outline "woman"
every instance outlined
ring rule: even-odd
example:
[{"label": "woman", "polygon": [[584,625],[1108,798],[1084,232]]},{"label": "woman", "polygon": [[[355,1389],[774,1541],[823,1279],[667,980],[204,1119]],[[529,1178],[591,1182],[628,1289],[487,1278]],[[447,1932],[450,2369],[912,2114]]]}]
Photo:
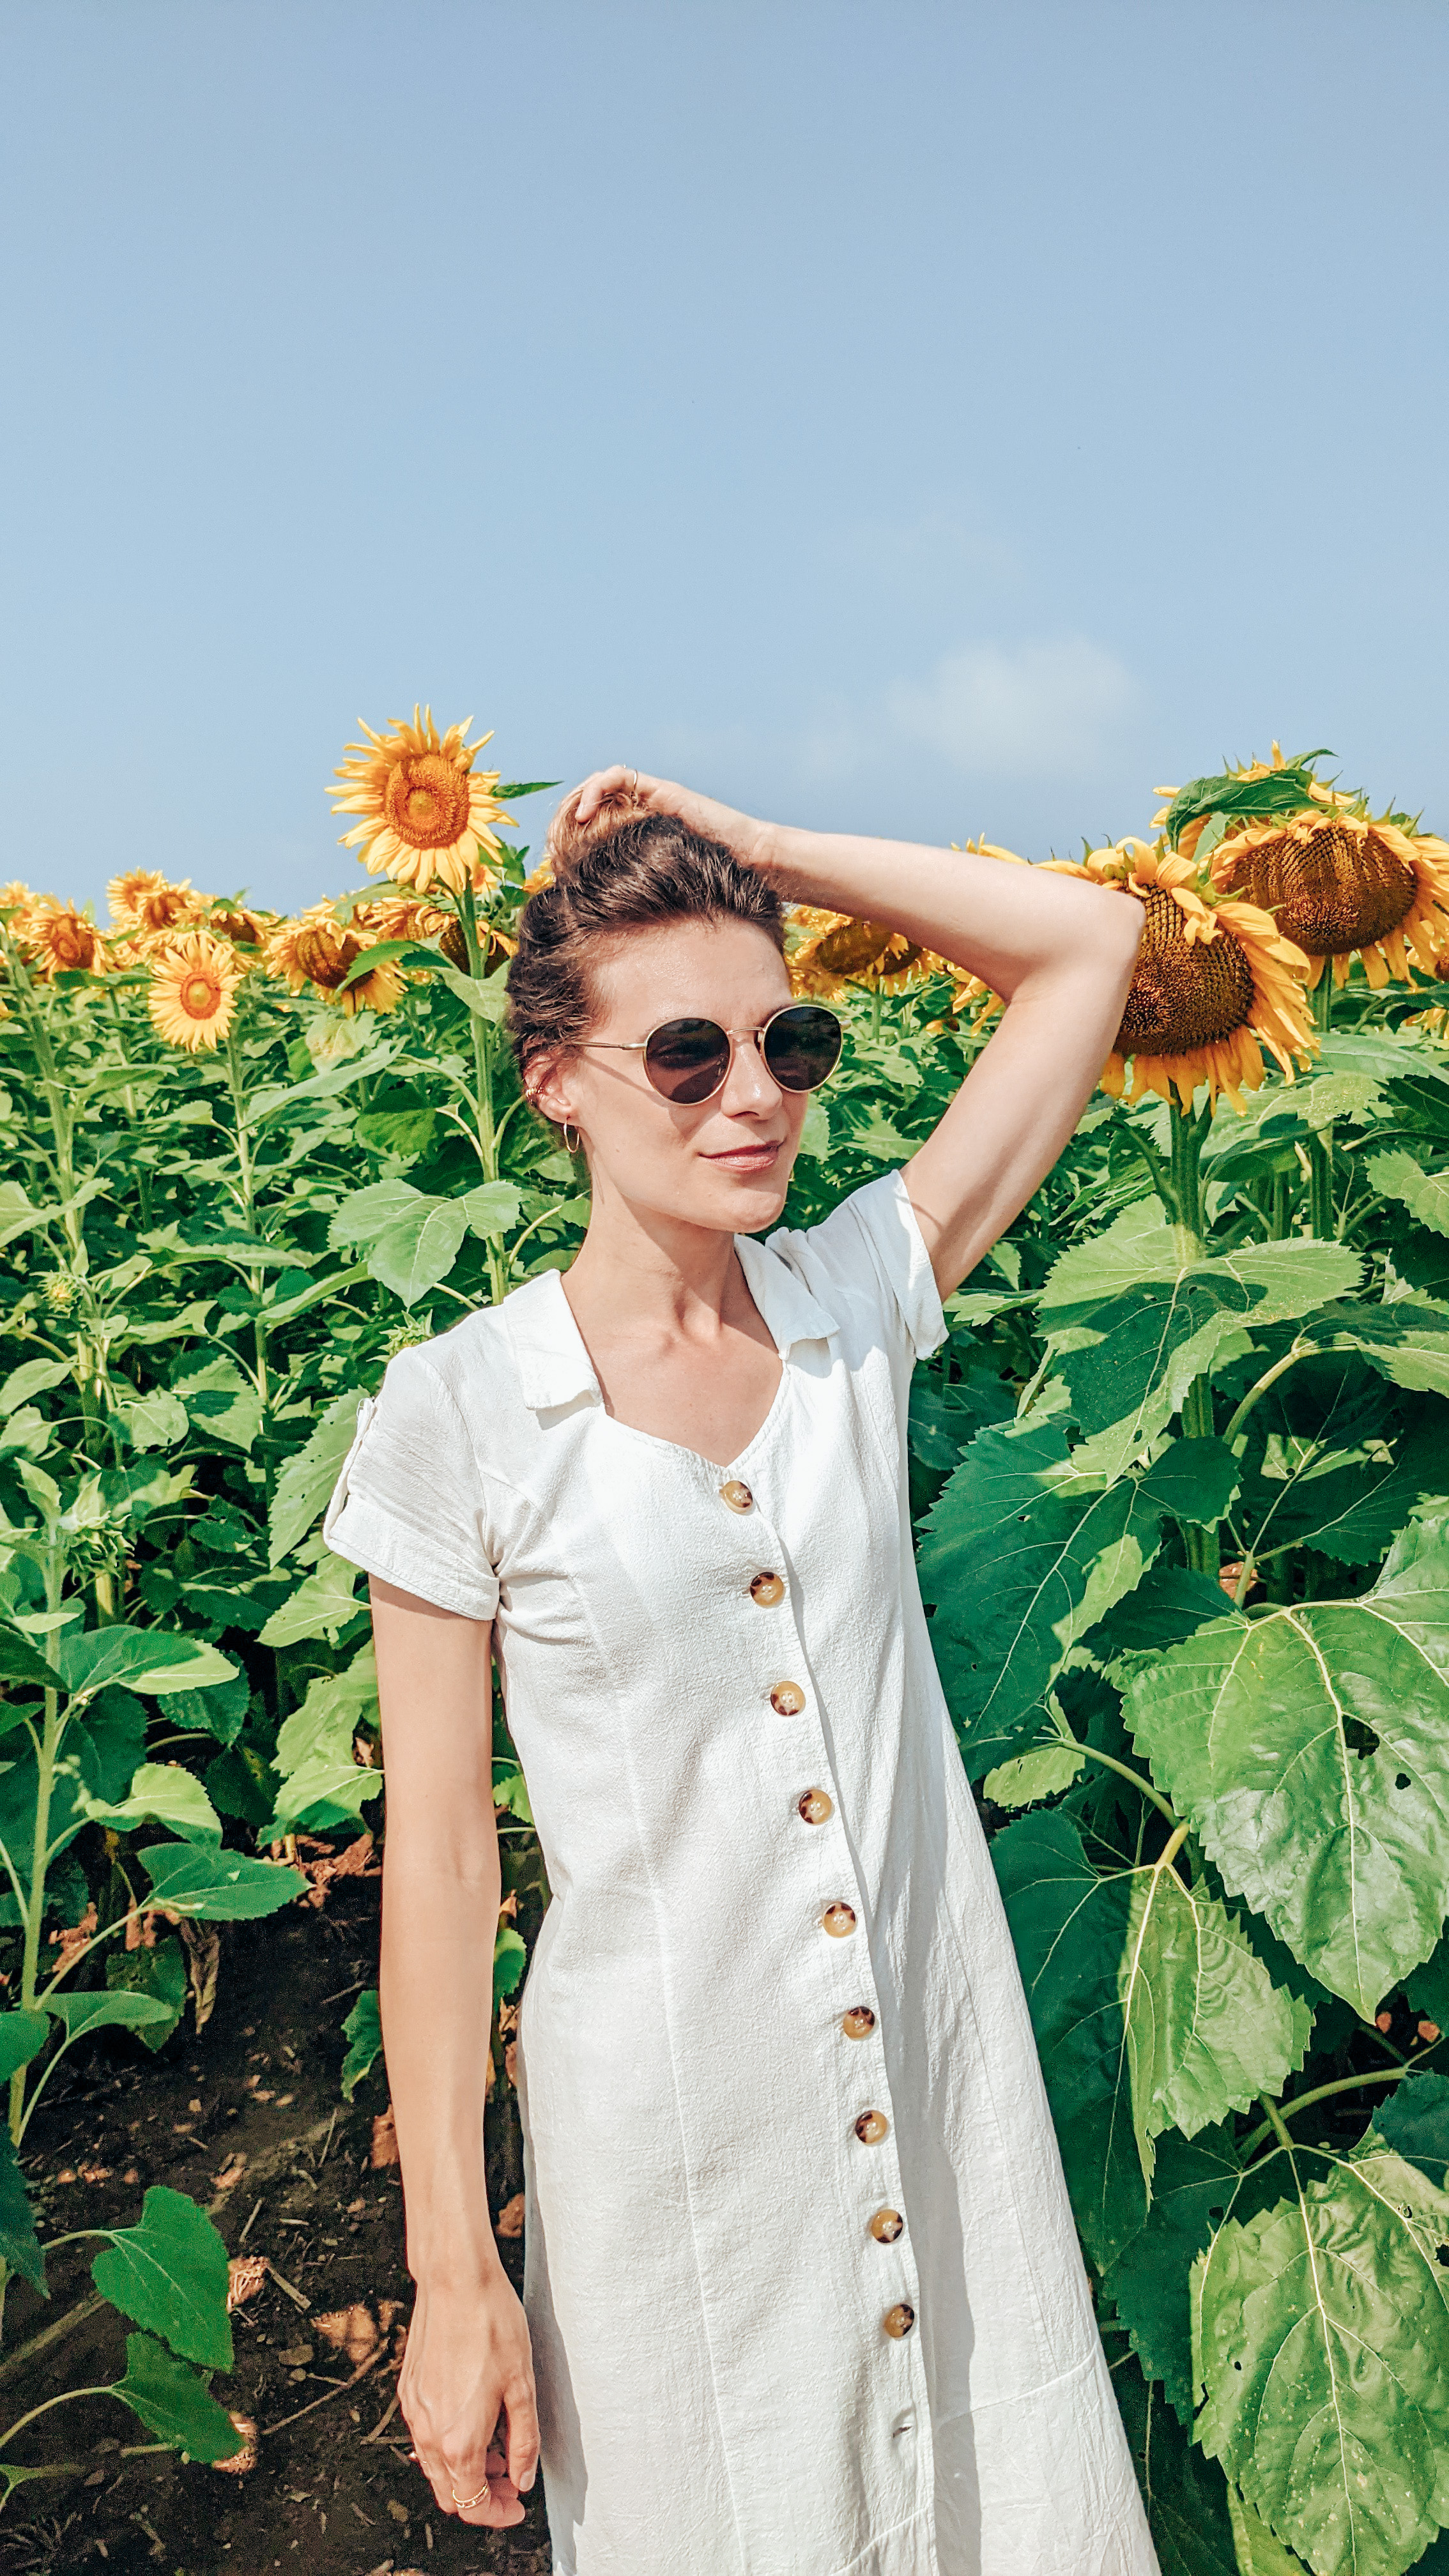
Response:
[{"label": "woman", "polygon": [[[550,838],[557,882],[525,908],[509,1008],[526,1093],[588,1157],[593,1213],[579,1257],[391,1364],[341,1477],[327,1537],[370,1575],[389,1787],[381,1998],[417,2299],[400,2387],[403,2409],[439,2506],[478,2526],[518,2522],[541,2445],[556,2576],[1153,2576],[1156,2567],[1090,2307],[1014,1956],[932,1661],[911,1555],[904,1442],[911,1366],[945,1338],[941,1304],[1026,1201],[1065,1144],[1111,1045],[1133,967],[1138,911],[1083,883],[957,853],[766,826],[673,785],[609,769],[568,800]],[[811,1090],[834,1066],[833,1015],[793,1009],[782,949],[782,898],[880,919],[985,977],[1008,1002],[1000,1027],[929,1140],[807,1234],[775,1233]],[[481,2135],[499,1875],[491,1798],[490,1655],[497,1655],[553,1891],[522,2002],[518,2079],[526,2142],[526,2279],[521,2309],[498,2262],[486,2204]]]}]

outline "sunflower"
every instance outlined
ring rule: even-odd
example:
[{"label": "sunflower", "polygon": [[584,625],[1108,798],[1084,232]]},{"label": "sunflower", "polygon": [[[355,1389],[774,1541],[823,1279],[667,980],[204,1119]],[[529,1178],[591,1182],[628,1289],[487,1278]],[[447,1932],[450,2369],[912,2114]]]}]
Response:
[{"label": "sunflower", "polygon": [[113,877],[106,888],[113,922],[118,929],[134,934],[141,942],[197,923],[208,907],[205,899],[193,893],[189,880],[173,885],[158,871],[132,869]]},{"label": "sunflower", "polygon": [[237,991],[248,970],[232,946],[200,928],[191,928],[153,946],[150,957],[150,1015],[160,1035],[169,1043],[191,1052],[215,1048],[231,1027]]},{"label": "sunflower", "polygon": [[1226,893],[1240,893],[1268,912],[1310,960],[1309,982],[1316,985],[1329,959],[1337,985],[1346,983],[1354,955],[1359,956],[1371,987],[1414,980],[1414,965],[1432,975],[1439,950],[1449,944],[1449,844],[1434,835],[1409,832],[1398,820],[1355,813],[1347,799],[1331,798],[1288,820],[1253,822],[1220,843],[1210,859],[1214,883]]},{"label": "sunflower", "polygon": [[[341,838],[344,846],[358,847],[365,868],[424,894],[436,881],[458,894],[469,880],[480,887],[479,853],[501,858],[503,849],[492,828],[495,823],[511,824],[496,795],[500,772],[473,772],[472,763],[492,734],[469,746],[465,738],[471,718],[440,736],[430,712],[415,707],[413,723],[398,719],[384,735],[361,723],[367,743],[347,745],[347,756],[334,774],[342,786],[333,799],[334,811],[364,818]],[[483,869],[480,874],[484,891],[497,883],[496,873]]]},{"label": "sunflower", "polygon": [[344,925],[337,920],[332,904],[323,901],[277,927],[267,943],[266,965],[286,981],[291,992],[300,992],[308,983],[351,1018],[360,1008],[386,1013],[398,1005],[406,988],[395,962],[386,959],[348,983],[343,980],[367,949],[378,944],[377,935],[360,924]]},{"label": "sunflower", "polygon": [[35,899],[24,919],[22,941],[30,963],[46,982],[62,972],[75,971],[104,972],[110,961],[103,936],[92,922],[71,905],[49,895]]},{"label": "sunflower", "polygon": [[20,881],[12,881],[0,887],[0,916],[13,937],[21,936],[24,922],[36,898],[29,887]]},{"label": "sunflower", "polygon": [[928,976],[953,972],[947,962],[888,925],[810,906],[797,906],[793,913],[793,927],[801,936],[788,961],[793,991],[835,999],[854,986],[896,994]]},{"label": "sunflower", "polygon": [[277,919],[276,915],[265,911],[255,912],[241,905],[222,902],[212,904],[207,917],[207,925],[214,934],[230,940],[235,947],[260,953]]},{"label": "sunflower", "polygon": [[1170,1104],[1175,1091],[1186,1110],[1204,1081],[1214,1101],[1221,1090],[1241,1110],[1243,1091],[1262,1086],[1266,1046],[1289,1081],[1316,1043],[1303,1005],[1307,958],[1279,932],[1272,915],[1250,903],[1218,893],[1184,855],[1131,839],[1088,854],[1082,863],[1049,862],[1056,872],[1078,875],[1139,900],[1146,916],[1142,942],[1113,1050],[1100,1081],[1108,1094],[1134,1102],[1151,1090]]}]

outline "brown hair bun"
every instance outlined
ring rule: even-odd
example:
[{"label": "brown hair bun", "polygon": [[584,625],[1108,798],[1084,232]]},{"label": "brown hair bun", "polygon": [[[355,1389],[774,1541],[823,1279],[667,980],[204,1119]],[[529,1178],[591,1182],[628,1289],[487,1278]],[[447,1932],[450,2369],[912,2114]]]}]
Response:
[{"label": "brown hair bun", "polygon": [[625,828],[644,819],[651,809],[625,788],[601,804],[586,824],[578,821],[578,805],[584,789],[581,785],[563,799],[550,822],[542,857],[551,866],[555,882],[567,881],[594,850],[619,835]]}]

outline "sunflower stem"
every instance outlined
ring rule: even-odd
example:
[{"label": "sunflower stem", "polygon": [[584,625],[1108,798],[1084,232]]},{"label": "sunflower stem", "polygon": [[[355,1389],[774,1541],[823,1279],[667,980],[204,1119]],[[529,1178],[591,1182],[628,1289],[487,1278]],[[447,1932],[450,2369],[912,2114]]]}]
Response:
[{"label": "sunflower stem", "polygon": [[1332,1240],[1336,1232],[1333,1135],[1331,1126],[1315,1134],[1309,1142],[1310,1178],[1310,1230],[1315,1239]]},{"label": "sunflower stem", "polygon": [[[234,1121],[242,1215],[248,1238],[256,1237],[254,1175],[249,1136],[245,1083],[237,1024],[234,1016],[225,1035],[226,1058]],[[268,1398],[267,1332],[260,1311],[253,1319],[255,1365],[258,1391],[264,1413]],[[252,1293],[260,1305],[262,1279],[260,1268],[253,1263],[247,1272]]]}]

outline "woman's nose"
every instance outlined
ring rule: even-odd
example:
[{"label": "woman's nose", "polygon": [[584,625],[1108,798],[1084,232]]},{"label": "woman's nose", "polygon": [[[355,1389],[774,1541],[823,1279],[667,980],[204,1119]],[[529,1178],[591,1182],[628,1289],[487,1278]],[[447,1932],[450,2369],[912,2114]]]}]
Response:
[{"label": "woman's nose", "polygon": [[782,1095],[764,1060],[758,1032],[733,1035],[730,1071],[720,1105],[737,1110],[771,1107]]}]

